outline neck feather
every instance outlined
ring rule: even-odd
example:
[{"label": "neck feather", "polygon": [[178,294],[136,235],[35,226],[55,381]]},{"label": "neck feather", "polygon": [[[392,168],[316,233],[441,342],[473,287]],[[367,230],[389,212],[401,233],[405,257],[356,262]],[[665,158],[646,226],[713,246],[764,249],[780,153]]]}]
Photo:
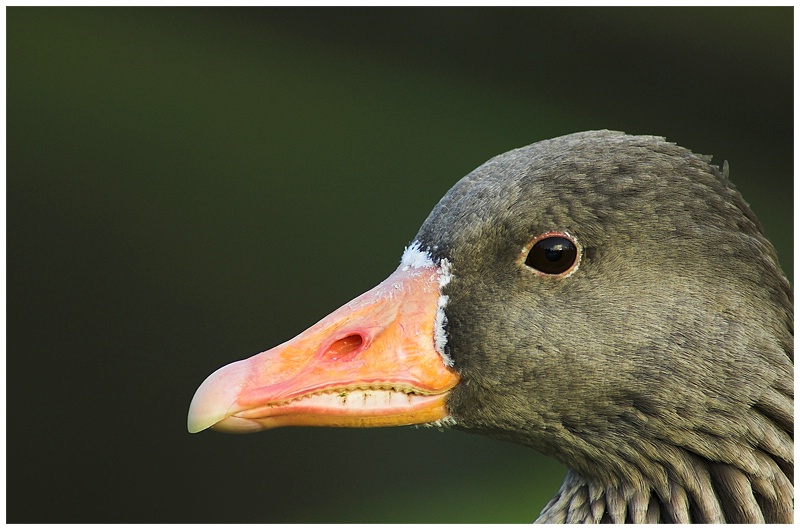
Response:
[{"label": "neck feather", "polygon": [[[537,523],[790,523],[793,519],[793,454],[792,425],[777,425],[754,408],[748,418],[749,441],[709,440],[703,457],[699,447],[689,449],[664,442],[651,441],[639,447],[636,462],[627,462],[622,472],[602,475],[570,470],[558,492],[542,511]],[[792,421],[790,416],[785,416],[786,423]]]}]

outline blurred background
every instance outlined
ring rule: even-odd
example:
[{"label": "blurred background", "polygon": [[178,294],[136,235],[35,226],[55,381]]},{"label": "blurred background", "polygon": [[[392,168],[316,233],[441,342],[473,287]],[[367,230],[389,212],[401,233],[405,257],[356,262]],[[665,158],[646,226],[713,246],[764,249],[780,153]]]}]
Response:
[{"label": "blurred background", "polygon": [[7,517],[10,522],[531,522],[559,486],[565,469],[529,449],[452,430],[400,428],[363,430],[286,428],[247,436],[185,432],[186,411],[195,389],[215,368],[283,342],[386,277],[436,201],[461,177],[493,155],[543,139],[582,130],[606,128],[659,135],[730,165],[732,178],[763,223],[788,275],[792,278],[793,64],[793,8],[686,9],[222,9],[24,8],[7,8]]}]

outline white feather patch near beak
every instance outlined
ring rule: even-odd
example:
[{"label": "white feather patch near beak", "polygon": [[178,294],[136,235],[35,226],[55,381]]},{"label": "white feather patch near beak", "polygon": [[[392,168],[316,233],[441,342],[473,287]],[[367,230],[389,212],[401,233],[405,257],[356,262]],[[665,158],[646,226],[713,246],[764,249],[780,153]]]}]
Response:
[{"label": "white feather patch near beak", "polygon": [[401,267],[403,271],[412,268],[417,268],[434,266],[439,274],[439,295],[434,326],[434,346],[446,366],[450,367],[454,366],[454,361],[445,351],[447,340],[446,324],[447,320],[445,309],[450,296],[443,294],[443,288],[452,280],[451,263],[445,258],[435,263],[429,252],[422,250],[419,241],[413,241],[405,250],[401,259]]}]

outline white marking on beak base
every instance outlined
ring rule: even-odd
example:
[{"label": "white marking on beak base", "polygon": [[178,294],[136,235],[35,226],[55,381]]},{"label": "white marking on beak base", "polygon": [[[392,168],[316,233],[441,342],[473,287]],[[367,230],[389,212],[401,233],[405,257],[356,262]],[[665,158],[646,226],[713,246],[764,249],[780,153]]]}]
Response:
[{"label": "white marking on beak base", "polygon": [[444,352],[447,341],[447,335],[445,327],[447,322],[445,311],[449,296],[443,294],[442,289],[452,280],[451,264],[445,257],[436,264],[428,251],[423,251],[419,242],[414,240],[405,250],[401,259],[401,266],[404,271],[410,268],[435,267],[438,273],[439,291],[434,327],[434,346],[446,366],[451,367],[455,364],[453,359]]}]

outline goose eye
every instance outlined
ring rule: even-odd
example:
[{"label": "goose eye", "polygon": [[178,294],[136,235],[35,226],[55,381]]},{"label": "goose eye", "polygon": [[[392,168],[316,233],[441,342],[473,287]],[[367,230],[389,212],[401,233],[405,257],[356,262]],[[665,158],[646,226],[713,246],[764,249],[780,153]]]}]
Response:
[{"label": "goose eye", "polygon": [[579,251],[577,245],[566,233],[547,233],[535,239],[525,260],[525,264],[539,272],[548,275],[565,275],[577,266],[579,259]]}]

